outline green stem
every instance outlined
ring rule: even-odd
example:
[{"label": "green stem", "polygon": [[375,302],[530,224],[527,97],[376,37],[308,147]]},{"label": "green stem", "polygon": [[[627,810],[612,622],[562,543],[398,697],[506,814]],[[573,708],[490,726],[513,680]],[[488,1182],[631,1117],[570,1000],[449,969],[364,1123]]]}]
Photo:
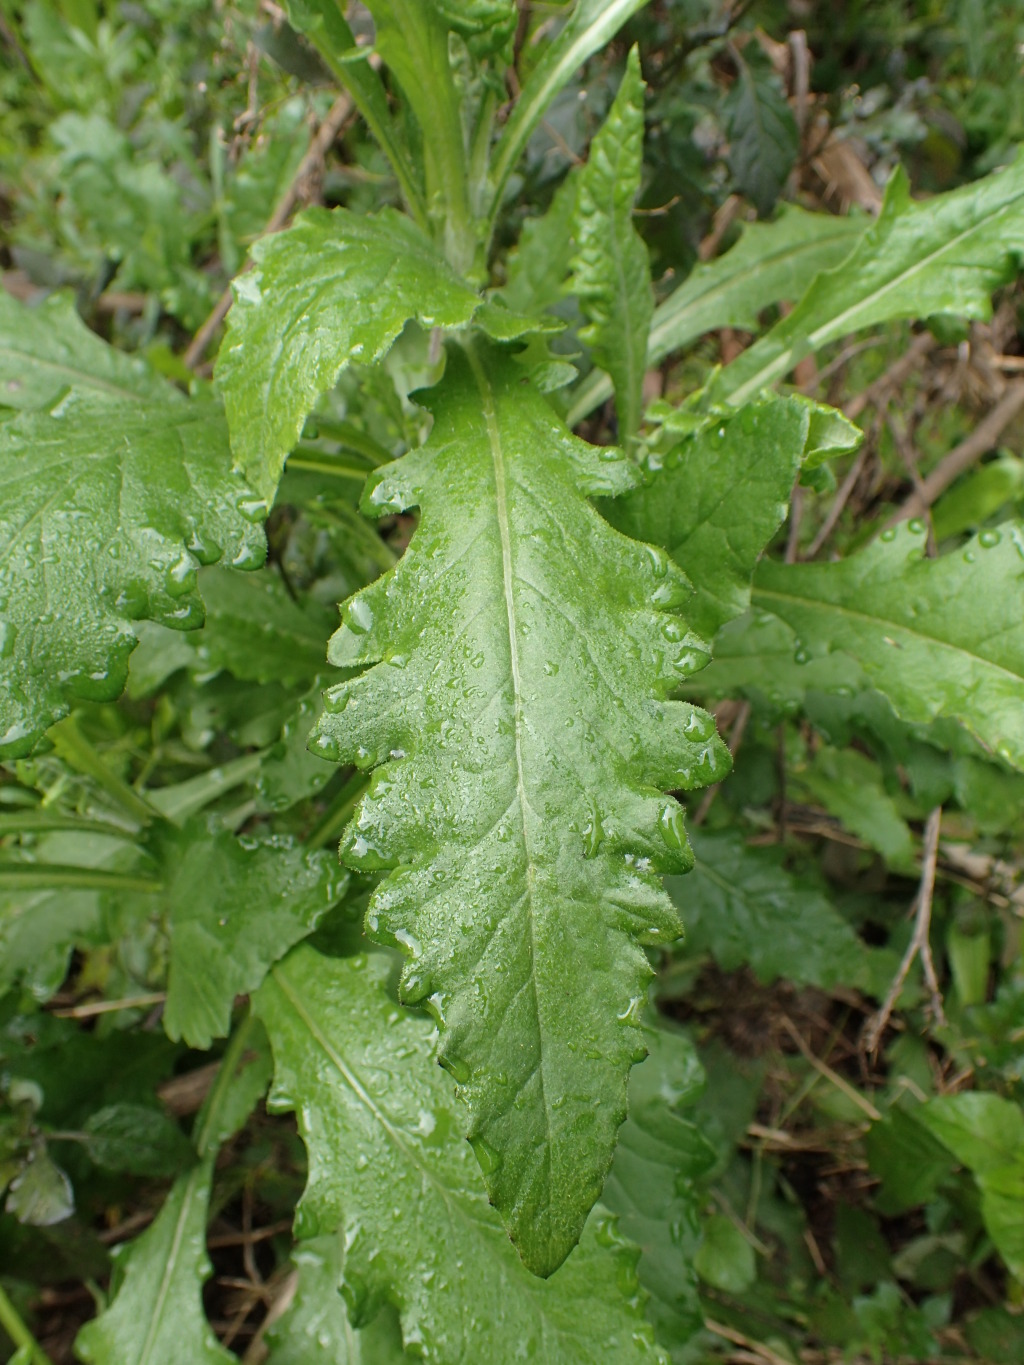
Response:
[{"label": "green stem", "polygon": [[35,1365],[52,1365],[50,1358],[37,1342],[18,1313],[2,1285],[0,1285],[0,1325],[18,1350],[28,1349]]},{"label": "green stem", "polygon": [[109,796],[135,821],[147,826],[155,819],[163,819],[160,812],[109,768],[101,756],[79,731],[73,718],[69,718],[51,728],[48,733],[59,756],[78,772],[92,777]]},{"label": "green stem", "polygon": [[365,482],[368,475],[367,469],[348,464],[327,453],[311,448],[300,446],[288,456],[287,469],[323,473],[333,477],[361,482]]},{"label": "green stem", "polygon": [[36,809],[0,816],[0,838],[11,834],[53,831],[68,831],[97,834],[130,841],[137,834],[137,826],[128,828],[108,822],[80,817],[72,813]]},{"label": "green stem", "polygon": [[363,773],[357,772],[342,788],[335,800],[314,827],[306,842],[310,848],[317,849],[324,847],[334,838],[340,837],[342,831],[348,822],[355,807],[368,787],[368,781]]},{"label": "green stem", "polygon": [[0,866],[0,887],[18,889],[66,888],[70,889],[131,891],[155,894],[163,889],[162,883],[152,878],[113,871],[59,864],[37,864],[25,863]]},{"label": "green stem", "polygon": [[218,1128],[221,1116],[220,1112],[255,1028],[254,1017],[248,1011],[234,1032],[223,1055],[215,1081],[197,1118],[195,1144],[200,1160],[210,1156],[221,1144]]}]

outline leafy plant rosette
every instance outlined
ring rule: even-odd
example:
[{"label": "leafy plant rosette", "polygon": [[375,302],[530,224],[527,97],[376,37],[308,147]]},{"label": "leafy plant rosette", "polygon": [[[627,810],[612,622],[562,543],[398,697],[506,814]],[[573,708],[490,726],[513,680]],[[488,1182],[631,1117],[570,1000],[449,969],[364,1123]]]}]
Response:
[{"label": "leafy plant rosette", "polygon": [[[700,833],[696,875],[682,800],[728,774],[731,754],[694,696],[754,695],[770,675],[780,694],[879,695],[900,727],[946,724],[1001,774],[1024,767],[1024,529],[1011,519],[934,558],[921,521],[899,526],[835,564],[766,559],[797,483],[827,487],[826,460],[854,451],[861,434],[841,413],[775,387],[801,360],[856,331],[926,316],[984,319],[1024,252],[1024,161],[919,204],[897,171],[876,220],[863,224],[793,209],[756,226],[655,306],[647,249],[633,222],[642,173],[644,83],[635,46],[589,154],[498,275],[494,242],[522,155],[560,91],[642,6],[642,0],[582,0],[539,33],[516,98],[499,120],[518,15],[512,0],[371,2],[376,64],[330,0],[291,0],[287,14],[347,91],[387,163],[398,203],[369,214],[313,208],[252,248],[253,269],[239,276],[213,386],[183,392],[91,334],[60,296],[32,311],[0,295],[0,375],[13,409],[0,427],[4,511],[0,515],[0,733],[10,796],[0,815],[0,980],[12,999],[50,1000],[81,955],[132,1020],[157,1004],[166,1038],[139,1030],[163,1076],[181,1053],[230,1039],[188,1141],[147,1090],[62,1115],[56,1054],[75,1028],[54,1016],[41,1043],[6,1016],[4,1170],[9,1215],[41,1228],[71,1215],[72,1183],[56,1158],[69,1131],[94,1165],[132,1172],[142,1135],[166,1156],[138,1174],[175,1177],[153,1224],[117,1249],[109,1298],[77,1337],[78,1357],[93,1363],[228,1360],[201,1307],[216,1160],[258,1103],[295,1112],[309,1167],[294,1226],[297,1292],[268,1334],[272,1359],[652,1361],[683,1349],[701,1324],[694,1279],[733,1290],[748,1282],[749,1246],[720,1213],[704,1223],[699,1182],[717,1158],[689,1112],[703,1083],[691,1040],[647,1008],[654,969],[692,911],[696,939],[726,968],[748,961],[760,977],[875,988],[860,938],[825,898],[731,835]],[[644,410],[646,369],[720,326],[751,326],[799,282],[808,284],[790,311],[682,405]],[[931,1130],[976,1172],[993,1241],[1017,1274],[1020,1251],[1004,1227],[1013,1152],[993,1168],[953,1139],[949,1107],[932,1109]],[[294,561],[267,553],[261,523],[275,502],[299,518]],[[311,565],[326,553],[346,596],[324,660],[325,594]],[[620,446],[589,444],[570,429],[612,396]],[[132,705],[164,688],[148,723],[104,719],[127,683]],[[191,773],[186,757],[219,726],[236,751]],[[910,829],[892,824],[885,856],[914,863]],[[356,372],[372,421],[337,409]],[[831,772],[821,758],[805,780],[825,792]],[[583,322],[561,338],[569,294]]]}]

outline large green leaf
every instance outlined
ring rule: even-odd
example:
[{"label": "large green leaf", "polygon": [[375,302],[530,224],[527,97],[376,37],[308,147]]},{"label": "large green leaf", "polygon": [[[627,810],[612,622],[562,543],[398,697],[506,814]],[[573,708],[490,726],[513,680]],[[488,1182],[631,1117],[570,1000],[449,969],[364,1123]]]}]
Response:
[{"label": "large green leaf", "polygon": [[943,716],[955,718],[986,747],[1017,767],[1024,766],[1024,620],[1021,609],[1024,586],[1024,529],[1017,523],[981,532],[962,549],[935,560],[925,559],[925,531],[920,522],[885,532],[871,547],[837,564],[787,564],[764,562],[755,576],[753,606],[781,617],[796,633],[796,659],[811,660],[838,650],[851,658],[850,670],[864,674],[905,720],[919,723]]},{"label": "large green leaf", "polygon": [[631,444],[639,428],[643,409],[643,381],[646,368],[647,340],[653,309],[648,251],[633,223],[633,210],[642,175],[645,91],[637,47],[632,48],[619,90],[605,123],[592,142],[587,163],[579,177],[574,225],[576,253],[573,259],[573,286],[588,324],[579,335],[590,345],[595,362],[612,378],[620,434],[624,443]]},{"label": "large green leaf", "polygon": [[265,1038],[260,1051],[258,1030],[247,1021],[233,1040],[214,1085],[196,1121],[196,1166],[176,1181],[155,1221],[139,1238],[116,1249],[112,1303],[80,1331],[75,1343],[77,1355],[89,1365],[225,1365],[238,1359],[217,1343],[203,1312],[202,1285],[211,1269],[206,1252],[206,1222],[217,1149],[243,1124],[270,1080]]},{"label": "large green leaf", "polygon": [[763,338],[722,371],[713,387],[715,396],[739,407],[763,388],[784,377],[801,358],[850,333],[893,320],[943,314],[984,319],[990,316],[992,291],[1016,276],[1024,246],[1024,153],[1005,171],[918,204],[911,200],[906,172],[898,168],[889,181],[881,213],[842,263],[816,277],[796,307]]},{"label": "large green leaf", "polygon": [[[363,504],[376,515],[420,506],[420,526],[399,566],[348,601],[329,653],[333,663],[367,671],[331,690],[316,742],[320,752],[367,767],[383,763],[343,843],[343,857],[356,869],[394,869],[372,900],[367,925],[381,941],[401,944],[410,959],[403,976],[402,997],[411,1003],[428,999],[441,1027],[440,1055],[471,1107],[470,1138],[495,1156],[483,1163],[490,1193],[529,1267],[547,1274],[567,1256],[602,1185],[624,1112],[627,1069],[643,1047],[635,1016],[651,971],[640,944],[667,942],[679,928],[657,874],[690,866],[680,807],[658,790],[698,787],[725,774],[729,758],[705,712],[663,698],[707,655],[673,610],[688,595],[684,579],[663,552],[620,536],[599,517],[585,495],[619,492],[634,480],[633,468],[617,450],[592,448],[572,438],[514,363],[493,352],[452,353],[443,386],[427,395],[436,420],[429,445],[372,475]],[[590,984],[585,992],[566,989],[582,972]]]},{"label": "large green leaf", "polygon": [[697,1097],[703,1086],[704,1074],[692,1045],[684,1035],[665,1026],[647,1030],[648,1058],[630,1074],[629,1115],[621,1130],[613,1164],[602,1199],[618,1215],[620,1230],[641,1248],[639,1271],[641,1283],[650,1295],[646,1313],[654,1325],[658,1342],[667,1347],[682,1348],[702,1326],[703,1318],[692,1261],[699,1242],[699,1221],[702,1199],[696,1183],[715,1164],[717,1153],[695,1125],[678,1111]]},{"label": "large green leaf", "polygon": [[[792,205],[783,205],[775,222],[744,225],[739,241],[726,254],[713,261],[697,265],[680,286],[655,310],[648,339],[648,362],[652,367],[710,330],[727,326],[754,332],[758,327],[758,313],[783,299],[799,299],[811,278],[843,260],[864,228],[864,219],[807,212]],[[595,371],[575,391],[567,422],[572,427],[612,395],[611,380]],[[517,299],[512,306],[524,307]]]},{"label": "large green leaf", "polygon": [[697,590],[685,609],[694,629],[711,641],[722,625],[749,606],[751,577],[762,552],[784,520],[810,432],[811,410],[801,400],[765,398],[736,413],[711,417],[655,462],[642,486],[602,508],[611,523],[627,534],[656,543],[666,548]]},{"label": "large green leaf", "polygon": [[347,877],[331,855],[306,851],[286,837],[238,838],[196,819],[183,829],[166,832],[160,842],[166,881],[163,903],[170,944],[168,995],[163,1023],[171,1039],[183,1038],[193,1047],[207,1048],[215,1037],[227,1034],[234,997],[257,989],[269,967],[312,930],[343,892]]},{"label": "large green leaf", "polygon": [[270,1350],[267,1365],[404,1365],[412,1359],[403,1352],[400,1330],[394,1315],[387,1307],[360,1331],[351,1325],[345,1301],[339,1291],[342,1276],[343,1252],[340,1235],[335,1234],[314,1238],[298,1245],[291,1254],[296,1265],[298,1281],[294,1299],[288,1309],[265,1333]]},{"label": "large green leaf", "polygon": [[300,215],[288,231],[261,239],[251,251],[257,268],[235,281],[235,302],[228,319],[228,332],[217,361],[218,382],[223,391],[236,461],[268,501],[272,501],[285,459],[298,438],[307,415],[352,359],[367,364],[382,357],[411,318],[426,326],[458,327],[470,322],[480,300],[453,271],[411,220],[389,209],[365,218],[343,210],[312,209]]},{"label": "large green leaf", "polygon": [[146,618],[183,630],[201,625],[204,611],[196,589],[197,566],[223,557],[237,567],[253,568],[262,561],[266,545],[259,525],[266,508],[231,470],[223,418],[213,405],[189,402],[168,387],[163,401],[146,404],[72,393],[49,412],[24,413],[0,426],[0,755],[16,756],[29,752],[45,728],[67,712],[74,697],[113,700],[124,687],[129,655],[136,642],[131,622]]},{"label": "large green leaf", "polygon": [[[274,1106],[295,1109],[309,1156],[309,1182],[297,1214],[299,1236],[317,1236],[340,1230],[345,1242],[344,1291],[357,1322],[368,1320],[383,1301],[398,1307],[406,1345],[429,1361],[497,1361],[506,1358],[512,1341],[523,1358],[577,1365],[660,1359],[643,1321],[633,1251],[620,1241],[609,1216],[596,1214],[569,1261],[547,1281],[533,1276],[520,1263],[486,1197],[472,1153],[461,1137],[451,1089],[431,1064],[434,1031],[428,1020],[397,1010],[387,987],[391,964],[384,954],[329,960],[302,946],[271,972],[254,1005],[271,1038],[275,1062]],[[488,1165],[498,1157],[483,1147]]]},{"label": "large green leaf", "polygon": [[110,347],[85,326],[75,308],[72,296],[65,294],[52,295],[37,308],[25,307],[0,288],[0,405],[18,409],[43,409],[55,402],[68,387],[92,391],[98,396],[129,401],[138,397],[164,401],[169,391],[166,383],[152,372],[145,362]]},{"label": "large green leaf", "polygon": [[767,985],[782,977],[800,985],[827,986],[858,981],[866,952],[855,933],[822,892],[784,870],[774,850],[748,847],[737,832],[712,833],[694,828],[690,835],[697,861],[689,878],[670,878],[667,884],[687,927],[687,947],[694,952],[709,951],[722,970],[733,971],[747,965]]},{"label": "large green leaf", "polygon": [[494,152],[491,175],[494,189],[493,219],[500,209],[505,185],[536,127],[556,94],[591,55],[609,43],[621,26],[645,4],[647,0],[577,0],[572,13],[530,73]]}]

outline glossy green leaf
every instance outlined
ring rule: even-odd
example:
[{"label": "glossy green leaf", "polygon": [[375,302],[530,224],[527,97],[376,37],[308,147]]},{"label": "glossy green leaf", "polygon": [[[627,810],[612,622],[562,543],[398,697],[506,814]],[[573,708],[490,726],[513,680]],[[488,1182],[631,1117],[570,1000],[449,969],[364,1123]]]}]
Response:
[{"label": "glossy green leaf", "polygon": [[737,77],[724,103],[725,128],[730,142],[728,161],[738,189],[750,199],[761,217],[770,212],[786,182],[799,150],[799,137],[795,120],[770,64],[753,43],[743,55],[736,48],[730,49],[737,68]]},{"label": "glossy green leaf", "polygon": [[71,1183],[64,1171],[53,1160],[41,1142],[31,1152],[27,1162],[10,1182],[4,1208],[20,1222],[29,1226],[48,1227],[62,1222],[74,1212],[74,1199]]},{"label": "glossy green leaf", "polygon": [[723,971],[734,971],[747,964],[761,981],[768,985],[781,977],[800,985],[830,986],[857,980],[865,951],[853,930],[819,889],[805,883],[785,870],[774,850],[749,847],[737,832],[715,833],[691,829],[691,842],[697,861],[690,877],[668,879],[667,885],[686,926],[686,948],[695,952],[709,951]]},{"label": "glossy green leaf", "polygon": [[469,323],[480,301],[410,220],[388,209],[373,217],[360,217],[345,210],[312,209],[300,215],[289,230],[260,240],[251,251],[257,268],[235,281],[235,302],[228,319],[228,332],[217,361],[217,379],[224,396],[235,460],[269,502],[273,500],[284,461],[297,440],[306,417],[352,359],[367,364],[382,357],[412,318],[424,325],[454,328]]},{"label": "glossy green leaf", "polygon": [[81,1329],[75,1343],[77,1355],[89,1365],[225,1365],[238,1359],[218,1344],[202,1311],[202,1284],[212,1271],[206,1253],[206,1224],[216,1151],[245,1120],[268,1082],[267,1053],[259,1050],[258,1031],[247,1021],[233,1040],[216,1081],[196,1122],[196,1166],[177,1180],[154,1222],[139,1238],[116,1249],[112,1302],[99,1316]]},{"label": "glossy green leaf", "polygon": [[370,1323],[358,1330],[351,1325],[346,1304],[340,1292],[343,1261],[341,1236],[334,1234],[311,1239],[296,1246],[291,1257],[297,1268],[297,1285],[294,1297],[287,1311],[268,1328],[265,1339],[271,1351],[266,1365],[401,1365],[411,1359],[403,1350],[400,1327],[390,1304],[381,1310]]},{"label": "glossy green leaf", "polygon": [[164,911],[170,942],[168,997],[162,1021],[171,1039],[183,1038],[193,1047],[207,1048],[213,1038],[227,1034],[234,997],[257,989],[269,967],[312,930],[342,893],[348,876],[330,854],[305,851],[288,837],[240,838],[197,820],[180,831],[168,832],[161,847],[166,880]]},{"label": "glossy green leaf", "polygon": [[[420,526],[398,567],[348,601],[329,652],[332,663],[367,671],[330,691],[315,747],[343,762],[382,767],[343,842],[342,855],[356,869],[395,869],[372,899],[367,924],[374,937],[404,947],[403,999],[429,1002],[441,1025],[440,1059],[456,1079],[471,1110],[470,1137],[499,1157],[485,1173],[491,1195],[529,1267],[548,1274],[567,1256],[602,1185],[625,1108],[625,1077],[642,1044],[636,1016],[651,971],[639,944],[671,941],[679,926],[657,876],[691,864],[679,806],[661,790],[698,787],[724,774],[729,758],[705,712],[663,698],[707,656],[673,609],[688,596],[685,582],[664,553],[621,536],[600,519],[585,496],[628,488],[634,469],[616,450],[592,448],[572,438],[513,363],[496,353],[451,354],[444,384],[428,396],[436,420],[429,445],[372,475],[363,504],[376,515],[420,506]],[[592,986],[567,997],[565,982],[584,971]]]},{"label": "glossy green leaf", "polygon": [[712,1288],[729,1295],[741,1294],[753,1284],[757,1274],[755,1253],[748,1235],[731,1219],[725,1215],[715,1214],[704,1223],[702,1240],[694,1260],[694,1266],[701,1279]]},{"label": "glossy green leaf", "polygon": [[176,1174],[191,1163],[193,1148],[179,1126],[158,1109],[148,1106],[130,1103],[116,1103],[94,1111],[84,1125],[85,1145],[90,1158],[101,1167],[143,1176],[158,1177]]},{"label": "glossy green leaf", "polygon": [[817,276],[792,312],[722,372],[713,387],[715,395],[738,407],[786,374],[805,356],[855,331],[895,320],[941,314],[983,319],[991,316],[991,295],[996,288],[1014,278],[1024,246],[1024,155],[1020,155],[1007,170],[917,204],[911,200],[906,172],[897,168],[888,184],[882,211],[843,262]]},{"label": "glossy green leaf", "polygon": [[622,25],[645,4],[647,0],[576,0],[576,4],[564,25],[547,47],[526,81],[494,152],[491,175],[494,192],[493,217],[501,206],[504,188],[531,136],[554,97],[589,57],[610,42]]},{"label": "glossy green leaf", "polygon": [[602,507],[610,522],[625,533],[665,547],[695,587],[695,596],[686,606],[687,618],[699,633],[711,641],[722,625],[749,606],[751,576],[763,551],[785,519],[793,485],[800,468],[810,428],[810,409],[799,401],[767,398],[747,405],[740,413],[711,417],[655,462],[641,487]]},{"label": "glossy green leaf", "polygon": [[201,625],[204,611],[195,587],[198,564],[223,557],[237,567],[253,568],[263,560],[266,542],[257,523],[266,510],[231,470],[223,419],[213,406],[177,398],[171,389],[162,403],[140,404],[72,394],[50,412],[24,413],[0,428],[0,756],[18,756],[29,752],[44,730],[67,712],[74,697],[113,700],[123,689],[129,655],[136,641],[131,622],[145,618],[183,630]]},{"label": "glossy green leaf", "polygon": [[640,1247],[639,1277],[648,1294],[647,1313],[661,1345],[680,1348],[702,1327],[703,1318],[692,1261],[699,1241],[699,1215],[703,1198],[696,1183],[717,1161],[717,1153],[693,1122],[680,1115],[679,1109],[695,1100],[704,1084],[704,1073],[691,1043],[684,1035],[664,1025],[647,1031],[648,1058],[631,1072],[629,1087],[629,1115],[621,1130],[613,1164],[601,1199],[618,1217],[621,1232]]},{"label": "glossy green leaf", "polygon": [[[696,265],[680,286],[655,310],[648,339],[648,363],[653,366],[715,328],[732,327],[752,332],[758,331],[758,313],[781,300],[800,298],[811,278],[843,260],[864,228],[864,219],[809,212],[792,205],[783,205],[775,222],[743,225],[739,241],[719,259]],[[572,427],[612,395],[611,381],[604,374],[590,374],[575,391],[567,420]]]},{"label": "glossy green leaf", "polygon": [[[471,1149],[460,1139],[458,1110],[450,1086],[431,1064],[434,1031],[429,1021],[398,1010],[386,987],[392,965],[384,954],[329,960],[302,946],[272,971],[254,1005],[270,1036],[275,1057],[274,1107],[295,1109],[309,1156],[309,1180],[297,1216],[297,1232],[305,1238],[340,1231],[345,1243],[344,1292],[356,1321],[368,1320],[385,1299],[399,1308],[405,1344],[430,1362],[501,1360],[513,1339],[524,1358],[578,1365],[660,1359],[644,1322],[634,1267],[636,1253],[619,1239],[609,1215],[596,1215],[567,1263],[546,1281],[530,1274],[519,1261],[487,1199]],[[490,1148],[477,1146],[487,1165],[499,1161]]]},{"label": "glossy green leaf", "polygon": [[653,308],[648,251],[633,223],[633,212],[642,177],[645,87],[641,73],[638,48],[632,48],[619,90],[605,123],[592,142],[587,165],[580,172],[573,229],[576,244],[572,285],[588,323],[579,336],[590,346],[596,364],[611,376],[615,393],[619,430],[623,441],[629,445],[638,433],[643,407],[643,382],[646,369],[647,339]]},{"label": "glossy green leaf", "polygon": [[169,387],[143,362],[107,345],[83,323],[69,294],[55,294],[33,309],[21,304],[0,288],[0,407],[35,410],[49,408],[70,386],[116,402],[142,398],[165,402]]},{"label": "glossy green leaf", "polygon": [[753,606],[781,617],[797,633],[796,656],[812,659],[841,650],[907,721],[922,722],[941,716],[954,717],[986,747],[1017,767],[1024,766],[1024,624],[1020,609],[1024,577],[1024,531],[1017,523],[980,533],[963,549],[930,561],[924,557],[924,525],[914,522],[884,535],[869,548],[837,564],[762,564],[754,580]]}]

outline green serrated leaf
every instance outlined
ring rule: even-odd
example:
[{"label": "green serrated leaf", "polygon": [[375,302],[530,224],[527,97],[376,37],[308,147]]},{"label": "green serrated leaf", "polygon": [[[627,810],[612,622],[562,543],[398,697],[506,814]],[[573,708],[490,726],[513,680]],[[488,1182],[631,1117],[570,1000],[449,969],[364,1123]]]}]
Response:
[{"label": "green serrated leaf", "polygon": [[235,281],[235,303],[228,317],[228,332],[217,361],[217,379],[224,396],[236,462],[270,503],[274,496],[285,459],[297,440],[307,416],[350,361],[374,362],[388,350],[408,321],[416,318],[422,325],[455,328],[469,323],[480,299],[455,273],[411,220],[389,209],[365,218],[343,210],[311,209],[300,215],[289,230],[260,240],[251,251],[257,268]]},{"label": "green serrated leaf", "polygon": [[704,1322],[692,1261],[699,1241],[699,1215],[703,1199],[695,1183],[716,1163],[717,1154],[697,1127],[678,1113],[678,1109],[696,1098],[703,1086],[703,1070],[688,1038],[664,1024],[645,1033],[649,1056],[631,1072],[629,1087],[629,1115],[620,1132],[615,1158],[601,1199],[619,1216],[620,1231],[641,1248],[639,1268],[640,1282],[650,1295],[646,1310],[660,1344],[679,1349],[699,1330]]},{"label": "green serrated leaf", "polygon": [[730,141],[728,161],[738,188],[752,201],[760,216],[765,216],[773,207],[793,166],[799,147],[799,136],[792,112],[767,61],[752,59],[761,54],[752,43],[749,62],[735,47],[730,49],[737,67],[737,78],[725,101],[724,110],[726,131]]},{"label": "green serrated leaf", "polygon": [[145,1176],[158,1177],[176,1174],[189,1163],[194,1150],[179,1126],[158,1109],[148,1106],[130,1103],[119,1103],[102,1107],[91,1114],[83,1128],[89,1157],[100,1167]]},{"label": "green serrated leaf", "polygon": [[[744,225],[738,243],[713,262],[698,264],[682,283],[655,311],[648,339],[648,364],[654,366],[710,330],[728,326],[752,332],[758,329],[758,313],[781,300],[799,298],[813,277],[843,260],[864,228],[864,219],[807,212],[792,205],[783,205],[775,222]],[[583,381],[574,395],[567,422],[572,427],[612,395],[611,383],[605,375],[592,374]]]},{"label": "green serrated leaf", "polygon": [[643,382],[646,369],[647,337],[653,312],[649,258],[645,244],[633,224],[633,212],[642,174],[645,89],[637,47],[631,49],[621,85],[604,125],[593,140],[587,163],[580,173],[573,230],[577,249],[572,261],[572,285],[588,323],[579,335],[591,348],[595,362],[611,376],[615,393],[619,430],[625,444],[631,444],[639,429],[643,406]]},{"label": "green serrated leaf", "polygon": [[179,831],[167,832],[161,846],[166,879],[165,915],[170,941],[170,967],[164,1026],[171,1039],[183,1038],[193,1047],[207,1048],[215,1037],[227,1034],[234,997],[257,989],[269,967],[312,930],[343,891],[348,877],[331,855],[307,851],[287,837],[240,838],[197,820]]},{"label": "green serrated leaf", "polygon": [[352,1328],[345,1301],[339,1291],[342,1278],[343,1254],[340,1235],[335,1234],[311,1239],[295,1247],[291,1257],[297,1268],[297,1285],[294,1298],[287,1312],[268,1328],[265,1339],[271,1351],[266,1365],[401,1365],[411,1359],[403,1350],[399,1323],[389,1304],[372,1321],[361,1329]]},{"label": "green serrated leaf", "polygon": [[[657,874],[691,865],[679,805],[660,790],[697,787],[725,773],[729,759],[706,713],[662,698],[706,658],[673,609],[688,595],[684,580],[663,552],[628,540],[603,523],[585,496],[622,490],[634,480],[633,467],[615,450],[592,448],[572,438],[513,363],[497,353],[451,355],[444,384],[428,396],[436,420],[429,445],[372,475],[363,504],[377,515],[420,506],[420,526],[397,568],[349,600],[329,651],[332,663],[367,671],[327,692],[317,751],[367,767],[384,762],[343,842],[343,858],[358,869],[395,869],[374,896],[366,923],[380,941],[401,944],[411,960],[403,973],[402,997],[411,1004],[429,998],[441,1026],[440,1059],[457,1080],[471,1109],[470,1138],[501,1158],[485,1175],[491,1195],[529,1267],[548,1274],[567,1256],[603,1183],[625,1106],[625,1075],[642,1044],[636,1017],[650,969],[638,944],[672,940],[679,928]],[[593,988],[567,996],[565,983],[583,970]]]},{"label": "green serrated leaf", "polygon": [[737,832],[714,833],[693,829],[690,835],[697,861],[688,879],[670,878],[667,884],[687,927],[687,947],[695,952],[709,951],[723,971],[734,971],[747,964],[766,985],[781,977],[800,985],[828,986],[856,981],[866,952],[853,930],[819,889],[804,884],[785,870],[773,850],[748,847]]},{"label": "green serrated leaf", "polygon": [[739,407],[765,387],[784,377],[800,359],[853,332],[886,322],[944,314],[976,319],[991,317],[991,293],[1016,275],[1024,245],[1024,157],[1021,153],[1007,170],[917,204],[911,200],[906,172],[898,168],[889,181],[881,213],[842,263],[818,275],[792,312],[720,373],[713,387],[715,396]]},{"label": "green serrated leaf", "polygon": [[169,387],[142,360],[124,354],[103,342],[82,321],[69,294],[54,294],[34,309],[21,304],[5,291],[0,289],[0,407],[31,410],[48,409],[70,386],[112,400],[129,401],[140,398],[166,402]]},{"label": "green serrated leaf", "polygon": [[219,1365],[229,1365],[237,1358],[218,1344],[202,1311],[202,1284],[212,1271],[206,1252],[206,1224],[214,1165],[218,1148],[243,1124],[268,1083],[266,1043],[254,1023],[246,1019],[232,1040],[211,1093],[197,1119],[195,1147],[199,1160],[191,1172],[178,1178],[153,1224],[139,1238],[116,1249],[113,1302],[98,1317],[81,1328],[75,1343],[76,1354],[88,1365]]},{"label": "green serrated leaf", "polygon": [[266,552],[260,521],[266,510],[231,470],[223,418],[214,406],[175,399],[170,388],[165,402],[146,404],[109,401],[93,395],[70,395],[49,413],[24,413],[0,428],[0,756],[28,754],[44,730],[67,712],[74,697],[112,701],[123,689],[129,655],[136,642],[131,622],[145,618],[184,630],[201,625],[204,611],[195,589],[198,564],[224,557],[237,567],[256,568]]},{"label": "green serrated leaf", "polygon": [[[309,1182],[298,1212],[298,1230],[302,1237],[340,1231],[346,1244],[343,1289],[356,1321],[368,1320],[385,1299],[399,1308],[405,1345],[431,1361],[503,1360],[512,1339],[523,1357],[569,1365],[661,1359],[642,1320],[633,1251],[621,1242],[608,1215],[593,1217],[579,1248],[547,1282],[531,1275],[519,1261],[485,1195],[471,1151],[461,1140],[451,1089],[432,1066],[433,1028],[427,1020],[397,1011],[386,987],[391,964],[384,954],[329,960],[302,946],[272,971],[254,1004],[271,1037],[275,1060],[274,1105],[297,1110],[309,1157]],[[498,1154],[479,1148],[489,1165]]]},{"label": "green serrated leaf", "polygon": [[1024,577],[1024,528],[1015,523],[980,533],[963,549],[934,560],[924,559],[924,526],[913,522],[884,535],[869,548],[840,563],[789,565],[765,562],[754,577],[753,606],[781,617],[797,635],[797,657],[811,659],[840,650],[888,699],[899,716],[913,723],[944,716],[955,718],[989,749],[1018,768],[1024,766],[1024,629],[1019,606]]},{"label": "green serrated leaf", "polygon": [[797,786],[804,788],[851,833],[862,839],[885,858],[892,866],[912,873],[915,867],[914,842],[910,829],[884,785],[882,773],[877,763],[860,751],[822,746],[815,753],[812,760],[795,774]]},{"label": "green serrated leaf", "polygon": [[797,400],[764,398],[733,414],[713,415],[660,459],[642,486],[602,508],[609,520],[623,532],[665,547],[697,590],[687,607],[687,616],[694,629],[710,641],[722,625],[748,608],[752,573],[764,549],[785,519],[793,486],[801,464],[810,429],[810,410]]}]

